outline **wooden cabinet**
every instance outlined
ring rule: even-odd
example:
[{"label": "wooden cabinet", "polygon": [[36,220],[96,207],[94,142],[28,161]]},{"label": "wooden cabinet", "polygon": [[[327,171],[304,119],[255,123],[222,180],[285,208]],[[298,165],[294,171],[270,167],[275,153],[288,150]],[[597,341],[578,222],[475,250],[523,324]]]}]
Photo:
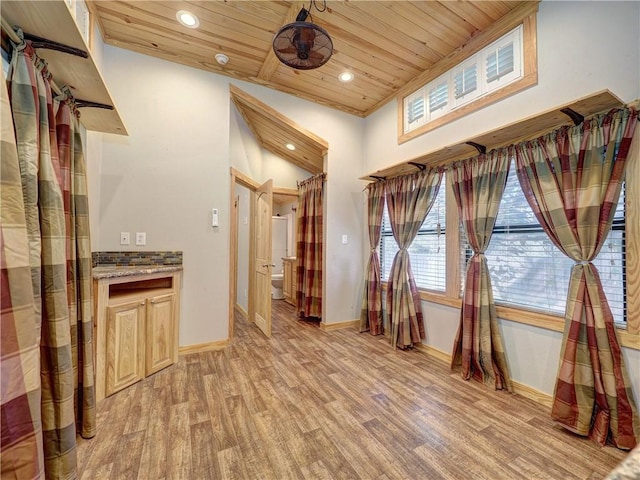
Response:
[{"label": "wooden cabinet", "polygon": [[95,302],[94,333],[96,376],[96,398],[99,400],[133,384],[175,363],[178,356],[178,343],[180,271],[170,273],[99,279],[94,279]]},{"label": "wooden cabinet", "polygon": [[294,258],[283,258],[283,293],[285,301],[295,306],[296,291],[297,287],[297,260]]},{"label": "wooden cabinet", "polygon": [[107,338],[106,353],[107,366],[106,391],[107,396],[112,394],[144,378],[145,374],[145,301],[136,300],[121,304],[107,307],[107,317],[106,334]]},{"label": "wooden cabinet", "polygon": [[174,294],[155,296],[147,301],[146,320],[146,345],[145,350],[146,354],[145,371],[147,376],[152,374],[174,363],[174,359],[176,355],[175,348],[176,343],[174,340]]}]

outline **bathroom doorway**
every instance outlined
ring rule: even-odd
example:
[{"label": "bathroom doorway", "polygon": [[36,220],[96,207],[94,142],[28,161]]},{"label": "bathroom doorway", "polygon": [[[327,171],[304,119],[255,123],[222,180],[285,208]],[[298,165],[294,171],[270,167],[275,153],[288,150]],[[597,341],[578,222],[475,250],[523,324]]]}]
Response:
[{"label": "bathroom doorway", "polygon": [[271,255],[270,262],[261,262],[257,266],[255,258],[258,251],[255,218],[256,191],[259,187],[259,183],[231,167],[230,201],[231,205],[230,246],[229,305],[229,339],[233,338],[234,315],[238,315],[255,324],[258,316],[264,319],[264,315],[258,315],[258,311],[266,304],[267,296],[270,301],[273,297],[273,283],[269,283],[266,289],[257,285],[256,275],[252,274],[264,263],[270,263],[270,278],[273,272],[282,272],[283,263],[282,258],[295,256],[295,214],[298,194],[297,189],[273,187],[272,192],[272,200],[270,222],[270,230],[275,229],[277,237],[270,236],[269,246]]}]

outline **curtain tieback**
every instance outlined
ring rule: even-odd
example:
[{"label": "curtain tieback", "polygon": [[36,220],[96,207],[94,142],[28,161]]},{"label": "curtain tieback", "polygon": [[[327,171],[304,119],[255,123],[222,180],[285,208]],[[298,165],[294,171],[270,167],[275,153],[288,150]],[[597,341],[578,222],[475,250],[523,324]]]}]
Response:
[{"label": "curtain tieback", "polygon": [[587,265],[593,263],[590,261],[576,261],[575,265]]}]

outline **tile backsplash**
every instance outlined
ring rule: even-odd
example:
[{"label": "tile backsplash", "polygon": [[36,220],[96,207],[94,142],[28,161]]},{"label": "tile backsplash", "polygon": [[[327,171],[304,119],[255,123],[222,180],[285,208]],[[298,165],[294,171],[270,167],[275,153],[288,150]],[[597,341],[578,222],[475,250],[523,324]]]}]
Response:
[{"label": "tile backsplash", "polygon": [[94,267],[98,265],[131,266],[164,265],[181,265],[183,258],[183,251],[127,251],[125,252],[92,252],[92,263]]}]

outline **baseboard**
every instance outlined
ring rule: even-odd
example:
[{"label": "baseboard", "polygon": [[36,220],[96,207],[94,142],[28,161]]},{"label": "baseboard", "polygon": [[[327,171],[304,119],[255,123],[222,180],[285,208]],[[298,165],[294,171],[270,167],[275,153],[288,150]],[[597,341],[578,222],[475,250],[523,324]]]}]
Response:
[{"label": "baseboard", "polygon": [[185,355],[204,352],[219,350],[226,348],[228,346],[229,340],[225,340],[198,344],[184,346],[180,346],[178,350],[179,355]]},{"label": "baseboard", "polygon": [[248,314],[244,309],[243,307],[238,304],[236,304],[234,308],[235,312],[236,312],[246,320],[248,319]]},{"label": "baseboard", "polygon": [[[547,394],[522,383],[516,381],[512,379],[512,385],[514,393],[518,394],[524,397],[534,401],[551,409],[553,399],[551,395]],[[451,355],[445,352],[428,345],[423,344],[415,345],[416,350],[436,359],[444,362],[449,366],[451,363]]]},{"label": "baseboard", "polygon": [[357,320],[353,320],[328,324],[324,323],[324,321],[320,321],[320,329],[326,331],[349,328],[357,328],[360,323],[360,319],[355,319]]}]

